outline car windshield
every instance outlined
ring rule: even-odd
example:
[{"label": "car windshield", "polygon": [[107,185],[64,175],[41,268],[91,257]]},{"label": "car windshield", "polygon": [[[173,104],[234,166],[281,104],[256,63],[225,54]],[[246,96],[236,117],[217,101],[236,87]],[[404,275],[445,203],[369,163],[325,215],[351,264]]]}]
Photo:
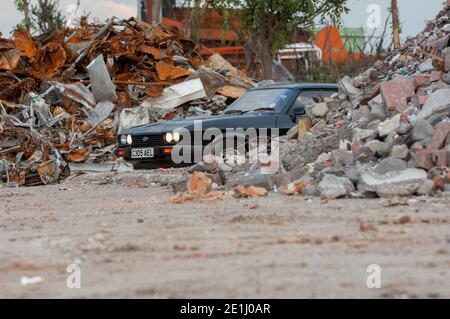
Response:
[{"label": "car windshield", "polygon": [[234,113],[250,112],[260,110],[272,110],[278,112],[282,110],[288,101],[290,101],[292,97],[295,93],[294,90],[286,89],[266,89],[264,90],[257,90],[249,91],[246,93],[232,104],[225,110],[225,114]]}]

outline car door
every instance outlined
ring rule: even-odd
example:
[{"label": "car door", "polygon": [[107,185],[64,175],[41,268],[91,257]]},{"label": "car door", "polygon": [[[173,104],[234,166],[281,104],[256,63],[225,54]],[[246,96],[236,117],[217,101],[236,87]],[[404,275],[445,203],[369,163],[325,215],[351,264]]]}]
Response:
[{"label": "car door", "polygon": [[277,125],[280,130],[280,135],[286,134],[289,129],[295,126],[297,122],[297,118],[295,114],[294,115],[294,110],[299,108],[304,107],[309,104],[315,102],[319,102],[325,98],[331,97],[338,90],[326,89],[305,89],[300,92],[295,100],[289,108],[286,113],[278,115],[278,121]]}]

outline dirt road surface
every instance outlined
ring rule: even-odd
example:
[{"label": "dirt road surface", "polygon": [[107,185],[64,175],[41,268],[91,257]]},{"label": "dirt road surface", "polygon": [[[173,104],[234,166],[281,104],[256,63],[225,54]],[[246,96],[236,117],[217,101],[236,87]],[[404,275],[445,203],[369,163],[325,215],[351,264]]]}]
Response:
[{"label": "dirt road surface", "polygon": [[[378,199],[354,199],[323,202],[319,200],[284,196],[272,192],[267,198],[249,199],[227,199],[213,203],[189,203],[177,205],[171,203],[172,190],[167,187],[152,186],[146,187],[140,183],[109,183],[107,179],[95,182],[74,180],[59,185],[33,188],[0,189],[0,297],[7,298],[136,298],[414,298],[450,298],[450,196],[431,199],[414,198],[406,202],[389,203]],[[74,263],[81,265],[81,289],[67,288],[67,266]],[[381,288],[369,289],[367,285],[367,267],[372,264],[380,265]],[[41,283],[21,285],[23,276],[43,278]]]}]

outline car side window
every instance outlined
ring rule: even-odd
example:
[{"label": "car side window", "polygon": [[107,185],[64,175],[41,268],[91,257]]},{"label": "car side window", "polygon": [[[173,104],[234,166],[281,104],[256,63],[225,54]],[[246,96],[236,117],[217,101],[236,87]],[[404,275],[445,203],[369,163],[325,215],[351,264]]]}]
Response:
[{"label": "car side window", "polygon": [[294,113],[294,109],[295,109],[302,106],[304,107],[310,104],[315,102],[316,103],[322,102],[325,98],[328,98],[332,96],[337,91],[327,90],[305,90],[300,93],[300,94],[292,106],[288,113],[289,115],[293,115]]}]

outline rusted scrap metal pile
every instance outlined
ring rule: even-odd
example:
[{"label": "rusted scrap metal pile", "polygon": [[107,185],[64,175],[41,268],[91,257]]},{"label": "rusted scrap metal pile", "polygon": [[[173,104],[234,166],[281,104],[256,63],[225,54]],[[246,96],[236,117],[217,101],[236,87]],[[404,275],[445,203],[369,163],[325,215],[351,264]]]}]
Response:
[{"label": "rusted scrap metal pile", "polygon": [[256,84],[218,55],[214,55],[207,61],[203,61],[190,40],[176,34],[162,26],[153,26],[135,19],[123,20],[110,19],[105,25],[84,25],[78,29],[61,31],[32,38],[27,32],[15,32],[13,39],[0,38],[0,181],[21,186],[53,183],[69,175],[68,164],[72,162],[100,163],[113,160],[112,153],[120,126],[135,125],[197,113],[213,114],[221,111],[234,99]]},{"label": "rusted scrap metal pile", "polygon": [[[431,196],[450,191],[450,4],[433,20],[428,22],[426,29],[416,37],[408,40],[402,47],[353,78],[346,77],[340,81],[340,92],[332,97],[309,103],[306,108],[306,117],[300,120],[299,125],[290,131],[287,137],[280,137],[279,164],[275,158],[269,163],[260,161],[259,167],[234,167],[235,172],[223,171],[219,162],[214,165],[201,164],[194,166],[192,170],[201,172],[221,188],[235,189],[230,194],[236,197],[251,196],[244,191],[251,186],[273,190],[289,195],[320,196],[325,200],[349,197],[363,198],[370,197],[402,198],[415,195]],[[189,191],[187,195],[174,197],[174,203],[193,199],[193,192]],[[279,168],[276,174],[264,174],[263,167],[274,165]],[[192,176],[191,183],[205,183],[203,178]],[[211,194],[207,199],[215,198]]]}]

